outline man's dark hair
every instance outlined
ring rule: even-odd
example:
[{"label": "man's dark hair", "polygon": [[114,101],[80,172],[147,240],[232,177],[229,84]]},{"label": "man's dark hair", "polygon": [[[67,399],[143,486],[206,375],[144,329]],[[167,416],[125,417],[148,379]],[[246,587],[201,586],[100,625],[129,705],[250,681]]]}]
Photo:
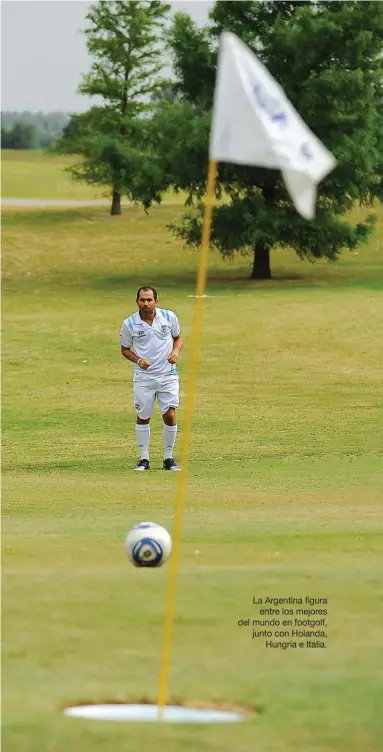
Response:
[{"label": "man's dark hair", "polygon": [[149,291],[149,290],[153,292],[153,296],[156,301],[158,299],[157,292],[152,286],[143,286],[139,288],[137,292],[136,301],[139,298],[141,291],[145,291],[145,292]]}]

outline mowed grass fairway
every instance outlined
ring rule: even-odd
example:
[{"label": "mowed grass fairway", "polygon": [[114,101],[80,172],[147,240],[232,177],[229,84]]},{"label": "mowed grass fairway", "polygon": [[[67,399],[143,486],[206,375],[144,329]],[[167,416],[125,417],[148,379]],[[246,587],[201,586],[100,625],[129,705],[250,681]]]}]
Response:
[{"label": "mowed grass fairway", "polygon": [[[106,201],[111,197],[111,191],[109,187],[95,186],[77,182],[73,179],[67,169],[76,162],[76,157],[71,156],[50,154],[42,150],[1,150],[1,194],[3,198],[45,199],[91,201]],[[173,203],[180,203],[184,198],[182,193],[175,194],[169,190],[165,198]]]},{"label": "mowed grass fairway", "polygon": [[91,186],[73,181],[66,169],[75,162],[75,158],[62,155],[49,155],[41,150],[2,150],[1,156],[2,168],[1,190],[3,198],[64,199],[92,200],[105,198],[106,189]]},{"label": "mowed grass fairway", "polygon": [[[170,676],[170,699],[177,701],[253,708],[246,723],[220,726],[185,726],[99,723],[63,717],[62,706],[81,702],[157,700],[168,566],[156,571],[136,570],[125,560],[124,536],[133,523],[150,518],[172,529],[177,475],[163,473],[161,425],[158,409],[152,423],[151,472],[140,474],[130,471],[137,458],[131,390],[131,368],[118,352],[121,320],[134,311],[136,287],[148,281],[158,288],[161,306],[176,309],[184,329],[185,347],[180,366],[183,406],[194,305],[193,298],[197,255],[167,233],[165,225],[181,208],[165,205],[147,215],[131,206],[118,218],[110,218],[106,209],[5,211],[3,224],[3,752],[126,752],[143,748],[164,752],[377,752],[381,749],[382,537],[382,353],[383,211],[376,235],[358,254],[345,254],[337,265],[301,263],[291,252],[273,254],[274,281],[260,284],[248,281],[249,258],[226,262],[212,252],[204,320],[184,522]],[[238,620],[260,618],[252,597],[327,597],[327,649],[266,649],[264,639],[252,640],[252,627],[238,627]],[[184,418],[180,408],[177,459]]]}]

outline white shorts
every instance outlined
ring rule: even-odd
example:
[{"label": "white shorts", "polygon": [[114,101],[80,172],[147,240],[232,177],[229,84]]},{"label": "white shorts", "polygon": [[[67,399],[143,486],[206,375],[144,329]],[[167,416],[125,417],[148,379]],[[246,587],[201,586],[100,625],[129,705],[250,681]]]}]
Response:
[{"label": "white shorts", "polygon": [[167,375],[157,378],[153,377],[149,378],[142,375],[134,376],[133,383],[133,403],[136,411],[139,418],[145,420],[153,416],[154,409],[154,404],[156,397],[162,414],[165,414],[169,408],[177,408],[179,405],[179,378],[177,374]]}]

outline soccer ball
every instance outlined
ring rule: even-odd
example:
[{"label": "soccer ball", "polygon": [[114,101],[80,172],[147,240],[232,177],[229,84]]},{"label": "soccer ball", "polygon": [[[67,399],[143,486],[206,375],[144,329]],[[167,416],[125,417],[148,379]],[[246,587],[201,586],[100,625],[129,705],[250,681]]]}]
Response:
[{"label": "soccer ball", "polygon": [[129,532],[126,537],[125,544],[126,551],[129,558],[134,565],[138,567],[158,567],[165,563],[171,555],[172,545],[171,537],[167,530],[158,524],[151,522],[143,522],[134,526]]}]

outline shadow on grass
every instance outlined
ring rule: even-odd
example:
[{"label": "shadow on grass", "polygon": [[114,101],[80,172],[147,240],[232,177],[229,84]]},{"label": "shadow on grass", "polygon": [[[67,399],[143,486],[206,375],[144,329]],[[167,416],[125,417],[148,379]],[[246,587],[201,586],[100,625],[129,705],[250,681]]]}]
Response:
[{"label": "shadow on grass", "polygon": [[24,229],[35,229],[50,228],[60,224],[69,224],[83,220],[85,222],[92,222],[100,219],[100,214],[95,213],[91,206],[88,211],[82,207],[81,214],[77,208],[64,208],[55,210],[49,209],[44,209],[38,210],[34,207],[27,208],[23,207],[12,207],[12,211],[5,209],[4,216],[4,225],[11,229],[15,226],[18,230],[21,224]]},{"label": "shadow on grass", "polygon": [[[45,462],[29,462],[17,464],[9,464],[7,468],[3,467],[3,475],[7,472],[12,473],[16,472],[43,476],[59,472],[72,473],[85,473],[88,471],[93,474],[98,474],[102,475],[106,472],[112,474],[121,475],[122,472],[132,472],[135,464],[135,458],[129,463],[125,455],[118,458],[113,458],[103,459],[97,458],[90,460],[76,460]],[[178,474],[165,472],[162,467],[162,461],[158,460],[158,467],[156,461],[151,461],[150,478],[153,473],[160,472],[162,477],[170,477]]]},{"label": "shadow on grass", "polygon": [[[44,279],[36,274],[9,279],[3,278],[3,292],[5,296],[17,292],[37,295],[40,297],[72,293],[120,293],[125,295],[143,284],[151,284],[161,291],[165,290],[182,292],[186,295],[194,295],[196,288],[197,272],[189,268],[154,267],[146,266],[142,272],[136,271],[110,275],[92,271],[78,273],[71,271],[53,273]],[[234,270],[228,269],[213,269],[208,275],[206,286],[207,294],[220,291],[230,293],[234,290],[242,292],[266,290],[270,292],[277,292],[281,289],[306,289],[319,290],[325,288],[363,288],[369,290],[383,290],[383,271],[381,267],[372,268],[364,267],[360,276],[348,273],[346,267],[331,273],[323,266],[323,273],[309,274],[293,272],[276,272],[270,280],[256,280],[251,278],[245,268],[240,275],[238,267]]]},{"label": "shadow on grass", "polygon": [[[107,223],[112,227],[125,223],[129,224],[132,220],[136,223],[140,221],[148,223],[150,219],[165,223],[185,208],[182,203],[166,202],[160,205],[154,205],[147,214],[142,207],[134,204],[123,204],[121,215],[111,216],[109,206],[105,204],[90,206],[70,206],[38,208],[34,206],[3,207],[3,223],[6,228],[29,229],[49,229],[54,231],[56,224],[66,224],[72,228],[73,223],[95,223],[93,224]],[[103,201],[109,201],[104,196]]]},{"label": "shadow on grass", "polygon": [[[6,473],[31,474],[44,476],[62,471],[66,473],[79,472],[84,473],[88,471],[93,474],[115,473],[119,475],[126,472],[132,472],[136,461],[135,457],[129,458],[125,454],[120,457],[94,458],[81,460],[77,459],[40,462],[30,462],[18,463],[10,462],[7,466],[3,466],[3,477]],[[317,450],[313,451],[298,451],[294,453],[283,451],[262,451],[258,457],[248,457],[254,468],[269,467],[270,463],[276,466],[283,465],[287,462],[295,464],[305,463],[310,465],[317,462],[330,461],[343,461],[352,462],[367,456],[377,462],[380,456],[378,451],[373,449],[367,453],[364,449],[356,449],[339,448],[338,451]],[[243,463],[243,456],[234,456],[228,451],[226,456],[214,457],[192,457],[192,467],[189,471],[190,476],[195,475],[195,471],[201,469],[206,473],[206,468],[211,466],[214,461],[214,471],[219,467],[222,474],[230,477],[230,470],[240,470]],[[162,458],[151,460],[151,467],[148,477],[152,477],[153,473],[160,472],[161,477],[174,477],[174,473],[164,472],[162,465]]]},{"label": "shadow on grass", "polygon": [[[135,206],[125,206],[121,217],[110,217],[108,209],[96,207],[65,209],[6,211],[3,218],[4,230],[9,229],[52,233],[52,244],[58,232],[62,240],[67,226],[77,241],[76,226],[81,233],[89,226],[93,227],[88,236],[85,230],[89,250],[89,257],[81,258],[80,264],[87,263],[87,268],[80,268],[74,254],[72,267],[66,259],[64,269],[54,268],[54,259],[42,269],[33,268],[34,260],[31,256],[32,268],[28,271],[24,265],[9,271],[3,266],[3,288],[5,292],[28,292],[41,295],[47,290],[49,294],[71,290],[84,292],[88,291],[123,292],[147,283],[166,289],[178,287],[190,295],[195,290],[198,261],[198,250],[186,256],[184,266],[181,247],[174,247],[174,265],[172,265],[173,250],[168,248],[170,240],[166,239],[155,254],[160,257],[154,261],[150,259],[153,242],[153,233],[164,233],[167,221],[183,210],[182,206],[162,205],[151,210],[149,216]],[[348,287],[361,287],[371,290],[383,289],[383,267],[378,254],[369,252],[362,264],[345,252],[338,261],[331,263],[324,261],[314,264],[298,262],[293,252],[281,256],[277,250],[272,256],[273,276],[272,280],[255,280],[250,278],[251,254],[245,260],[239,256],[222,262],[217,252],[210,253],[207,289],[227,289],[240,288],[245,290],[289,288]],[[136,256],[134,261],[135,269],[129,269],[129,246],[127,246],[126,265],[121,257],[115,259],[121,271],[102,271],[102,259],[92,260],[92,236],[97,237],[102,230],[113,233],[115,227],[123,245],[128,237],[133,244],[149,231],[150,250],[144,252],[148,259],[142,261],[142,270],[138,268]]]}]

